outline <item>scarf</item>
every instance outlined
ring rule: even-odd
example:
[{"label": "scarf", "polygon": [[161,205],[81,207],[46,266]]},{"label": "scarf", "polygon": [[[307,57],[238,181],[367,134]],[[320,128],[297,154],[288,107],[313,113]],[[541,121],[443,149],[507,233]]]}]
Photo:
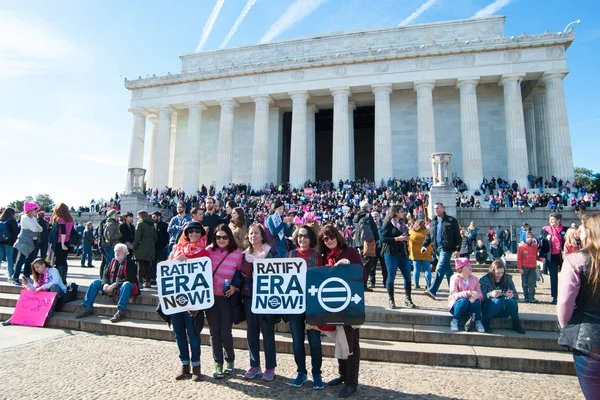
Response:
[{"label": "scarf", "polygon": [[38,278],[38,280],[36,284],[36,287],[40,287],[49,282],[49,272],[48,267],[46,267],[44,273],[39,275]]},{"label": "scarf", "polygon": [[115,257],[111,263],[110,267],[109,276],[109,283],[111,284],[121,279],[126,279],[127,275],[126,265],[127,261],[126,257],[121,263]]},{"label": "scarf", "polygon": [[182,239],[174,248],[171,254],[170,259],[174,259],[182,255],[189,259],[193,258],[197,258],[205,256],[208,256],[208,252],[205,247],[206,238],[204,237],[199,240],[195,242],[191,242],[182,234]]},{"label": "scarf", "polygon": [[268,244],[263,244],[260,250],[252,252],[251,253],[250,248],[249,248],[243,251],[243,253],[245,256],[246,261],[250,263],[254,263],[252,262],[257,259],[262,259],[266,258],[271,248]]},{"label": "scarf", "polygon": [[327,266],[334,266],[337,261],[337,256],[341,255],[342,249],[338,247],[334,249],[329,251],[326,256],[327,260]]}]

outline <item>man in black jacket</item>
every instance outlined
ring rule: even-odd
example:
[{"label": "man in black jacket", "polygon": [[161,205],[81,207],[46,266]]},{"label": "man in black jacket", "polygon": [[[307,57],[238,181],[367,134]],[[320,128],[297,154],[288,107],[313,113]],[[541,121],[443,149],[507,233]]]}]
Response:
[{"label": "man in black jacket", "polygon": [[459,257],[461,242],[461,236],[458,222],[454,217],[448,216],[445,212],[445,206],[441,203],[435,203],[434,208],[435,216],[430,224],[428,232],[422,246],[421,253],[426,253],[426,248],[429,244],[433,244],[433,250],[438,258],[436,277],[435,281],[431,288],[425,291],[425,295],[435,300],[437,291],[445,275],[447,277],[448,283],[452,274],[452,269],[450,265],[450,259],[454,251],[454,257]]},{"label": "man in black jacket", "polygon": [[156,284],[156,268],[158,263],[168,259],[168,251],[167,251],[169,243],[168,224],[162,220],[162,215],[160,211],[156,211],[151,214],[152,221],[153,220],[156,232],[155,253],[155,258],[151,265],[150,276],[151,284]]}]

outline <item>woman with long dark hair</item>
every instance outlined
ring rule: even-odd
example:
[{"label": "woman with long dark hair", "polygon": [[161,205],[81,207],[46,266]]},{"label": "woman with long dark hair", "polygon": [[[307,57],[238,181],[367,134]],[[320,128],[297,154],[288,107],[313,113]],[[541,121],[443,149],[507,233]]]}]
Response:
[{"label": "woman with long dark hair", "polygon": [[596,399],[600,390],[600,213],[583,216],[579,234],[582,245],[581,251],[568,255],[563,263],[559,278],[558,287],[559,291],[558,296],[557,313],[559,325],[562,329],[559,340],[559,344],[568,347],[572,350],[576,371],[582,391],[587,400]]},{"label": "woman with long dark hair", "polygon": [[66,204],[60,203],[55,206],[51,220],[51,225],[54,227],[56,223],[56,237],[52,248],[55,255],[55,262],[54,264],[61,276],[64,284],[66,285],[68,269],[67,258],[70,242],[70,235],[73,228],[73,219]]},{"label": "woman with long dark hair", "polygon": [[7,279],[11,280],[14,271],[13,246],[20,231],[18,224],[15,218],[15,208],[7,207],[0,216],[0,221],[4,226],[4,233],[0,239],[0,263],[5,257],[7,261],[7,273],[8,271]]},{"label": "woman with long dark hair", "polygon": [[[363,266],[363,278],[366,279],[362,258],[356,249],[348,246],[340,232],[332,225],[325,225],[321,230],[319,235],[318,246],[319,251],[324,255],[327,266],[338,266],[342,267],[348,264],[358,264]],[[328,383],[329,386],[336,386],[344,383],[345,385],[339,393],[339,397],[348,397],[357,391],[358,383],[360,356],[359,329],[348,325],[344,325],[344,329],[350,355],[347,360],[338,359],[339,376]]]},{"label": "woman with long dark hair", "polygon": [[[234,352],[232,331],[233,319],[232,309],[228,298],[240,289],[231,284],[235,273],[241,269],[243,255],[237,248],[231,229],[226,224],[220,224],[215,229],[211,244],[207,247],[210,258],[212,262],[214,298],[215,302],[211,308],[205,311],[210,327],[210,336],[215,368],[213,375],[215,379],[222,378],[224,374],[229,375],[233,374],[235,356]],[[223,364],[225,359],[226,365],[223,371]]]},{"label": "woman with long dark hair", "polygon": [[404,284],[405,298],[404,305],[409,308],[415,308],[411,295],[412,286],[410,261],[408,257],[408,243],[410,239],[409,230],[407,226],[404,222],[404,211],[400,205],[394,205],[389,209],[382,227],[382,253],[384,256],[388,272],[388,278],[386,284],[386,288],[388,293],[389,307],[395,309],[396,307],[394,297],[394,283],[396,274],[399,268],[404,278]]},{"label": "woman with long dark hair", "polygon": [[229,227],[232,232],[238,249],[244,249],[246,244],[248,228],[243,208],[239,207],[235,207],[230,213],[231,219],[229,223]]}]

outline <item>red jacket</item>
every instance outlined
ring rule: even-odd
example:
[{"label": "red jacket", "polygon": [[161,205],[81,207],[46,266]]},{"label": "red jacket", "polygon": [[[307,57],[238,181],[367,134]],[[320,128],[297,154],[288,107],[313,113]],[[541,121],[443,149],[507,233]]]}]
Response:
[{"label": "red jacket", "polygon": [[517,265],[518,269],[529,268],[536,268],[536,264],[538,251],[538,246],[535,242],[530,245],[525,243],[521,243],[518,248],[517,259]]}]

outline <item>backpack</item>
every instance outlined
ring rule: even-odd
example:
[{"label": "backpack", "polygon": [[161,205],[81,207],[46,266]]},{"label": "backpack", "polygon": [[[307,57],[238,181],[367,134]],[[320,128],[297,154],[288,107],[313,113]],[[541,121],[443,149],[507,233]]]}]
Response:
[{"label": "backpack", "polygon": [[81,242],[81,238],[80,234],[76,231],[74,226],[73,225],[70,233],[69,240],[70,245],[76,247],[80,246]]},{"label": "backpack", "polygon": [[0,221],[0,242],[8,242],[11,236],[10,231],[9,232],[7,221]]}]

